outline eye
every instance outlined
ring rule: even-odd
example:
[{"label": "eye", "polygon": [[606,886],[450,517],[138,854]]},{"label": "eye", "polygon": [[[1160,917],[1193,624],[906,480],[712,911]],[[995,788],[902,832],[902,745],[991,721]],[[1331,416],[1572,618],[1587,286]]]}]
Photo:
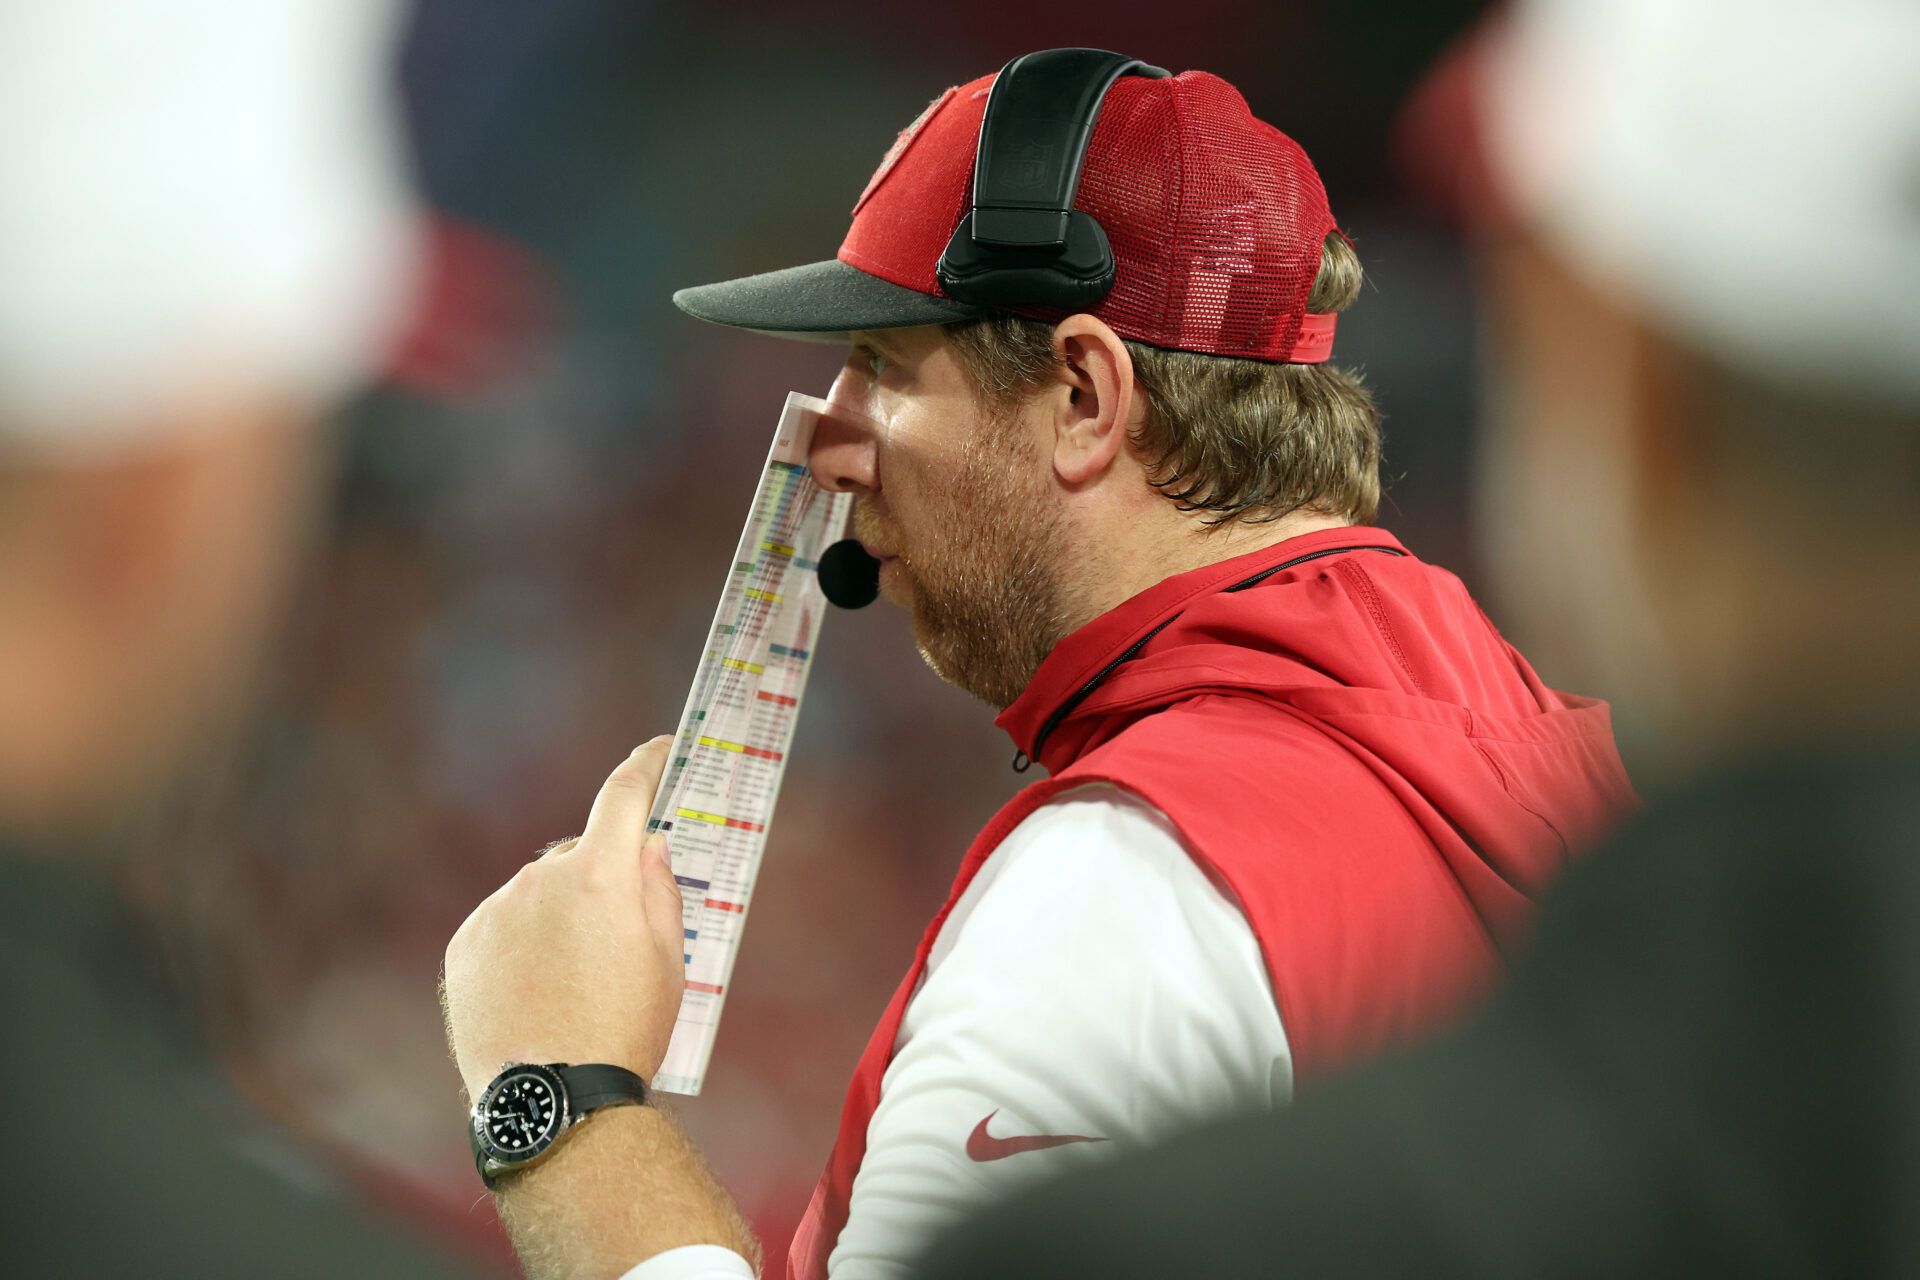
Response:
[{"label": "eye", "polygon": [[856,347],[857,352],[867,364],[869,376],[876,379],[883,374],[889,364],[887,357],[871,347],[863,345]]}]

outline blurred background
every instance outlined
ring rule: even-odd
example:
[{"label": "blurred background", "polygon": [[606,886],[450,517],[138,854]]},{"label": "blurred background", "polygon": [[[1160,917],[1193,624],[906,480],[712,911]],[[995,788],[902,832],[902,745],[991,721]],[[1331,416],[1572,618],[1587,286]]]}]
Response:
[{"label": "blurred background", "polygon": [[[1386,413],[1389,494],[1381,519],[1421,555],[1460,572],[1501,622],[1501,603],[1477,568],[1471,501],[1475,355],[1472,288],[1457,238],[1410,195],[1393,128],[1408,91],[1481,6],[1461,0],[1350,4],[1239,0],[1050,9],[1002,0],[952,7],[757,1],[703,6],[624,0],[424,0],[399,70],[422,187],[436,217],[429,305],[384,382],[342,414],[332,513],[238,736],[217,746],[144,831],[137,898],[200,1007],[222,1062],[254,1101],[360,1175],[374,1197],[484,1253],[506,1254],[474,1177],[434,993],[444,943],[469,910],[547,842],[575,833],[604,774],[637,742],[673,729],[784,393],[825,394],[842,352],[707,328],[671,307],[674,288],[827,257],[840,242],[854,198],[893,138],[935,94],[1030,49],[1085,43],[1224,76],[1313,156],[1373,283],[1342,324],[1339,359],[1363,368]],[[989,711],[936,681],[915,656],[902,615],[886,606],[829,618],[706,1093],[679,1108],[694,1136],[774,1249],[787,1239],[828,1151],[849,1070],[974,832],[1021,781]],[[1528,650],[1550,683],[1578,686],[1584,677],[1537,644]]]}]

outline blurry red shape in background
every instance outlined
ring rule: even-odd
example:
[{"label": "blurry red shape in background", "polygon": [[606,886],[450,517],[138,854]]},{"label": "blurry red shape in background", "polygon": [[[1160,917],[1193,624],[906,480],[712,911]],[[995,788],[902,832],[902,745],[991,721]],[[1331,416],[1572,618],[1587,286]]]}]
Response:
[{"label": "blurry red shape in background", "polygon": [[1458,226],[1498,229],[1509,223],[1512,211],[1493,171],[1485,133],[1487,107],[1484,101],[1488,63],[1503,20],[1504,6],[1497,6],[1453,43],[1408,96],[1395,121],[1391,143],[1393,166],[1411,193],[1424,206]]},{"label": "blurry red shape in background", "polygon": [[393,384],[422,395],[459,402],[471,401],[529,368],[560,328],[560,307],[553,272],[530,248],[500,233],[438,213],[427,222],[422,286],[415,312],[388,360],[387,377]]}]

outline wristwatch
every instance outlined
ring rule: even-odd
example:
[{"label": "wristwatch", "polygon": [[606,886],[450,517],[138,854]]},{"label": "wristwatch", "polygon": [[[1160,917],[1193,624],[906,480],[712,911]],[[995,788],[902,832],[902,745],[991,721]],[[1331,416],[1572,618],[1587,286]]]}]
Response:
[{"label": "wristwatch", "polygon": [[470,1139],[478,1172],[490,1189],[502,1175],[529,1167],[547,1156],[558,1140],[593,1111],[608,1106],[645,1104],[651,1094],[644,1079],[623,1067],[607,1064],[542,1064],[508,1063],[480,1094],[471,1108]]}]

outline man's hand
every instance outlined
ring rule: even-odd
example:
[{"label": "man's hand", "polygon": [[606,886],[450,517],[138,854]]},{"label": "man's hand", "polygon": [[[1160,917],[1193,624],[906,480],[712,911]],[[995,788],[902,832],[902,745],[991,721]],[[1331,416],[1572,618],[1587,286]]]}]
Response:
[{"label": "man's hand", "polygon": [[646,820],[672,743],[663,736],[640,747],[611,774],[594,801],[584,833],[530,862],[470,915],[449,943],[444,969],[443,1002],[450,1045],[470,1098],[478,1094],[506,1062],[613,1063],[651,1080],[664,1058],[684,987],[682,905],[661,837],[646,837]]},{"label": "man's hand", "polygon": [[[552,846],[476,909],[448,944],[442,996],[450,1043],[469,1096],[477,1096],[506,1061],[619,1064],[649,1079],[659,1070],[685,987],[681,899],[660,838],[646,837],[646,821],[672,745],[664,736],[642,746],[614,771],[595,799],[583,836]],[[691,1143],[662,1108],[651,1105],[598,1112],[539,1165],[507,1176],[497,1189],[497,1204],[524,1267],[531,1278],[613,1275],[670,1248],[707,1244],[733,1249],[758,1273],[759,1243]]]}]

